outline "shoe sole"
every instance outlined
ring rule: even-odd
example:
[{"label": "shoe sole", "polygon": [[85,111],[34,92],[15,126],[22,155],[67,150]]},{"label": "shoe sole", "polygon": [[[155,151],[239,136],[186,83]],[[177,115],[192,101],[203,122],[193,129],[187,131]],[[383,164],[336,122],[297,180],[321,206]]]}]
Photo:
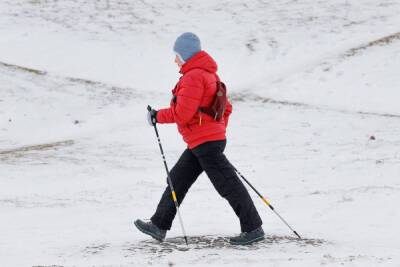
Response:
[{"label": "shoe sole", "polygon": [[260,241],[265,239],[265,236],[260,236],[262,237],[258,237],[252,240],[245,242],[246,243],[240,242],[230,241],[228,242],[232,245],[247,245]]},{"label": "shoe sole", "polygon": [[135,220],[134,224],[137,228],[139,230],[143,233],[149,235],[153,238],[161,242],[165,239],[163,238],[158,237],[160,236],[155,235],[151,232],[145,230],[138,225],[136,221]]}]

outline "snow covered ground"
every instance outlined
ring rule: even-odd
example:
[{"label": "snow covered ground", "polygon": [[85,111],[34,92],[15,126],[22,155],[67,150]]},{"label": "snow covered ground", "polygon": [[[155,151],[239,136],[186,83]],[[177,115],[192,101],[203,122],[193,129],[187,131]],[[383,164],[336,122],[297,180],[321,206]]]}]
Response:
[{"label": "snow covered ground", "polygon": [[[400,199],[400,35],[400,1],[327,1],[162,1],[4,0],[0,6],[0,266],[221,266],[400,266],[400,213],[397,204]],[[172,44],[177,35],[188,30],[196,32],[203,41],[203,45],[218,61],[222,78],[229,86],[235,109],[229,126],[227,154],[232,163],[268,198],[278,211],[305,239],[298,242],[283,223],[251,192],[262,217],[268,238],[264,242],[248,247],[230,247],[223,238],[238,233],[239,224],[227,203],[218,196],[206,176],[202,175],[187,195],[181,211],[190,242],[188,248],[184,245],[177,220],[168,234],[169,241],[159,245],[133,228],[133,218],[150,218],[165,186],[165,174],[153,130],[145,121],[145,106],[165,107],[169,101],[170,91],[179,75],[173,61]],[[159,126],[168,162],[171,167],[185,147],[174,126]]]}]

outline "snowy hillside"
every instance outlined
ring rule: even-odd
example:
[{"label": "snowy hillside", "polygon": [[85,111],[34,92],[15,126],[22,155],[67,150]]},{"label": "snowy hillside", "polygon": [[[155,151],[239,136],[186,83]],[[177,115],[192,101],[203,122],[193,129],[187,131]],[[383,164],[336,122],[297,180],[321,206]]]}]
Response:
[{"label": "snowy hillside", "polygon": [[[209,266],[400,266],[400,214],[397,204],[400,199],[400,2],[394,1],[195,1],[158,1],[4,0],[0,5],[0,266]],[[133,218],[150,218],[165,186],[165,174],[153,130],[145,121],[146,106],[163,107],[169,104],[170,91],[179,77],[171,48],[176,37],[185,30],[199,34],[205,48],[219,63],[221,78],[228,84],[234,108],[228,132],[227,157],[271,202],[279,212],[305,238],[299,242],[278,218],[251,192],[264,223],[267,239],[259,244],[246,247],[235,247],[227,244],[226,237],[239,233],[239,223],[227,203],[218,196],[206,176],[202,175],[188,194],[181,209],[190,244],[185,247],[177,220],[162,245],[134,229]],[[158,126],[169,166],[173,165],[185,147],[174,126]]]}]

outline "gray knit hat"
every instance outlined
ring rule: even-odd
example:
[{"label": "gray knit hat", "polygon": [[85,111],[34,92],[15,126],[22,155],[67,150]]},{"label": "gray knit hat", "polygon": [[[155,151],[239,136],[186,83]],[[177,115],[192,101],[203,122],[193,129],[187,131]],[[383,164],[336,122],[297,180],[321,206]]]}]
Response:
[{"label": "gray knit hat", "polygon": [[195,34],[190,32],[186,32],[179,36],[176,40],[173,48],[174,52],[178,54],[183,61],[185,61],[185,62],[201,50],[201,45],[200,40]]}]

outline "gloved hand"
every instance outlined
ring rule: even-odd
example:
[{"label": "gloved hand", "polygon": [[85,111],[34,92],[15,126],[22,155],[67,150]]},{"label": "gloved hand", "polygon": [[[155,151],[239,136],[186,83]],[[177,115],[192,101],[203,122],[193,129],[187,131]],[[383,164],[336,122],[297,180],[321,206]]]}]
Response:
[{"label": "gloved hand", "polygon": [[157,111],[153,109],[150,106],[148,107],[147,120],[150,126],[152,126],[156,125],[157,121]]}]

